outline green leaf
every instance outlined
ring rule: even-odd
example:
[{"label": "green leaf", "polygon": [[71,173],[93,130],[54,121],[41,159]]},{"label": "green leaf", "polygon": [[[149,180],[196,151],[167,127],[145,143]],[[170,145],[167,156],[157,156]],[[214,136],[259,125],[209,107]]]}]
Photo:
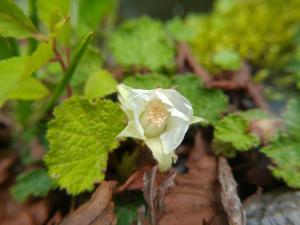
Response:
[{"label": "green leaf", "polygon": [[166,23],[166,29],[171,36],[173,38],[177,41],[182,41],[182,42],[190,40],[195,37],[195,32],[190,27],[186,26],[186,25],[182,19],[178,17],[176,17]]},{"label": "green leaf", "polygon": [[20,79],[24,70],[25,66],[26,63],[28,58],[26,57],[14,57],[6,60],[1,60],[0,63],[0,75],[1,73],[0,80],[0,106],[2,106],[4,102],[8,99],[9,95],[9,92],[13,90]]},{"label": "green leaf", "polygon": [[166,75],[158,74],[145,74],[143,75],[127,76],[123,81],[125,84],[133,88],[140,89],[144,89],[148,90],[158,88],[170,88],[171,86],[171,80]]},{"label": "green leaf", "polygon": [[241,116],[249,122],[252,122],[256,120],[269,119],[270,117],[269,113],[268,113],[265,111],[258,109],[250,109],[246,111],[238,112],[237,114]]},{"label": "green leaf", "polygon": [[116,0],[88,0],[90,1],[83,0],[79,0],[78,13],[78,17],[76,29],[81,33],[85,33],[92,30],[95,31],[99,28],[103,29],[103,23],[110,19],[110,17],[114,15],[114,11],[117,9],[118,1]]},{"label": "green leaf", "polygon": [[287,127],[287,131],[289,135],[296,139],[300,141],[300,115],[299,117],[300,111],[300,98],[295,98],[297,99],[293,99],[288,102],[287,108],[283,115],[283,118],[285,122]]},{"label": "green leaf", "polygon": [[29,100],[40,99],[48,95],[49,93],[48,89],[38,80],[32,77],[29,77],[29,78],[22,80],[10,91],[8,98],[11,99],[16,99]]},{"label": "green leaf", "polygon": [[117,205],[116,207],[117,221],[117,225],[130,225],[134,222],[138,220],[138,212],[137,214],[138,207],[132,204],[129,204],[125,205]]},{"label": "green leaf", "polygon": [[21,174],[17,176],[16,180],[16,184],[12,187],[11,192],[11,193],[16,200],[21,202],[26,200],[29,196],[36,197],[45,197],[51,189],[53,189],[57,187],[57,186],[54,181],[54,180],[49,177],[47,171],[44,169],[34,169],[34,170],[27,172]]},{"label": "green leaf", "polygon": [[25,69],[22,75],[22,78],[26,78],[30,76],[30,75],[38,70],[51,59],[53,55],[53,51],[52,46],[53,48],[53,42],[49,40],[48,42],[41,42],[38,47],[36,51],[31,55],[29,57],[26,63]]},{"label": "green leaf", "polygon": [[85,85],[85,90],[84,88],[85,95],[87,98],[91,100],[98,97],[102,97],[113,93],[117,91],[117,82],[114,78],[112,74],[105,70],[99,70],[91,75],[87,81]]},{"label": "green leaf", "polygon": [[225,70],[233,70],[233,71],[237,70],[241,67],[242,63],[242,60],[238,52],[236,52],[232,50],[225,50],[218,52],[213,55],[213,59],[212,60],[214,64],[220,67],[220,69]]},{"label": "green leaf", "polygon": [[34,118],[39,119],[46,112],[51,109],[67,86],[76,70],[78,65],[86,51],[91,40],[93,36],[93,32],[90,32],[84,37],[79,46],[72,59],[70,64],[60,82],[56,87],[49,102],[46,104],[40,112],[40,115],[39,115]]},{"label": "green leaf", "polygon": [[181,76],[175,76],[173,79],[173,86],[183,95],[190,101],[193,107],[195,117],[196,116],[203,117],[211,123],[215,123],[223,112],[226,112],[228,107],[228,100],[226,96],[223,92],[219,90],[209,89],[204,88],[200,79],[194,75],[183,75]]},{"label": "green leaf", "polygon": [[36,31],[36,29],[31,21],[18,7],[13,0],[1,0],[0,9],[0,36],[14,37],[18,38],[22,38],[31,37],[35,35]]},{"label": "green leaf", "polygon": [[299,152],[300,146],[300,140],[294,140],[288,137],[281,137],[270,145],[261,149],[261,151],[267,155],[274,162],[275,166],[272,166],[271,169],[275,177],[281,178],[291,187],[296,188],[300,188],[300,150]]},{"label": "green leaf", "polygon": [[50,30],[54,30],[54,26],[58,23],[64,19],[69,16],[70,6],[70,0],[53,0],[49,1],[41,0],[37,0],[37,6],[39,17],[39,18]]},{"label": "green leaf", "polygon": [[[228,145],[233,147],[233,150],[240,151],[245,151],[249,150],[258,146],[260,142],[258,137],[254,134],[249,132],[249,124],[247,120],[240,116],[235,114],[231,114],[218,121],[215,125],[214,130],[214,134],[215,150],[217,153],[221,153],[225,155],[232,156],[232,152],[228,151],[228,150]],[[223,146],[227,146],[226,148],[224,147],[227,151],[223,151],[223,147]],[[226,154],[226,153],[230,152],[230,155]]]},{"label": "green leaf", "polygon": [[[29,75],[36,71],[42,66],[49,61],[53,54],[52,49],[52,44],[50,41],[47,43],[41,43],[38,48],[31,56],[27,57],[15,57],[0,61],[0,106],[3,105],[6,100],[11,98],[16,99],[31,99],[35,99],[43,97],[47,94],[47,89],[39,81]],[[26,95],[24,92],[26,90],[31,92]],[[32,82],[32,90],[30,90],[30,83],[28,82]]]},{"label": "green leaf", "polygon": [[136,66],[139,68],[146,68],[157,71],[163,68],[172,68],[174,65],[175,50],[173,44],[169,41],[161,23],[159,21],[145,17],[142,18],[128,21],[121,26],[111,37],[109,45],[112,52],[113,56],[117,63],[127,67]]},{"label": "green leaf", "polygon": [[125,126],[126,117],[118,104],[107,100],[99,100],[91,104],[87,99],[74,96],[66,101],[54,110],[55,119],[50,122],[47,137],[50,144],[50,149],[45,158],[45,162],[49,169],[49,174],[56,179],[60,187],[66,189],[68,193],[75,195],[84,191],[91,191],[96,183],[104,179],[104,172],[106,168],[108,157],[108,153],[117,147],[118,143],[115,138],[123,130]]},{"label": "green leaf", "polygon": [[10,38],[6,38],[0,37],[0,50],[1,48],[0,55],[0,60],[6,59],[10,57],[12,57],[16,55],[15,53],[16,53],[13,45],[14,41],[14,40]]}]

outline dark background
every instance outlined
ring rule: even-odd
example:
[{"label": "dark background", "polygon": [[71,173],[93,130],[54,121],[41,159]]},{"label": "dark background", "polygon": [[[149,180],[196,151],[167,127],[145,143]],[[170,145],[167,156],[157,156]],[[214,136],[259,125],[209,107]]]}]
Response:
[{"label": "dark background", "polygon": [[211,10],[213,4],[213,0],[120,0],[120,11],[119,11],[121,19],[125,19],[133,17],[136,17],[144,15],[148,15],[152,17],[157,18],[164,20],[170,19],[174,16],[182,16],[188,13],[193,12],[206,12]]}]

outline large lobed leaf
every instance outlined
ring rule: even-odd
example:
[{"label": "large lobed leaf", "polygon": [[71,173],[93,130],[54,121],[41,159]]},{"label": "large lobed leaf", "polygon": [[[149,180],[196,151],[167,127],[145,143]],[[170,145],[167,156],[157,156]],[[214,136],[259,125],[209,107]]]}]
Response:
[{"label": "large lobed leaf", "polygon": [[119,105],[108,100],[99,100],[91,104],[87,99],[74,96],[55,109],[54,113],[55,119],[50,122],[47,137],[50,144],[50,149],[45,158],[46,165],[48,166],[51,177],[55,178],[61,188],[65,188],[69,193],[75,195],[84,191],[89,191],[93,189],[95,183],[99,182],[104,179],[104,172],[106,168],[108,157],[108,153],[117,147],[118,143],[115,138],[125,127],[125,116]]},{"label": "large lobed leaf", "polygon": [[145,17],[139,18],[141,19],[126,21],[112,36],[109,45],[112,52],[113,56],[117,63],[125,67],[136,66],[139,68],[147,68],[156,71],[165,68],[169,68],[174,66],[174,62],[175,50],[173,45],[168,38],[161,22]]},{"label": "large lobed leaf", "polygon": [[105,70],[99,70],[92,74],[91,74],[85,84],[84,91],[86,97],[91,100],[98,97],[103,97],[107,95],[111,94],[117,91],[117,82],[113,76],[112,74]]},{"label": "large lobed leaf", "polygon": [[299,171],[300,167],[300,122],[299,116],[300,108],[300,100],[299,98],[293,99],[288,102],[287,108],[283,116],[284,121],[287,129],[284,133],[281,133],[281,135],[269,145],[260,150],[267,155],[274,163],[275,165],[271,167],[272,171],[275,177],[281,178],[290,186],[296,188],[300,188],[300,175]]},{"label": "large lobed leaf", "polygon": [[281,178],[290,186],[296,188],[300,188],[300,175],[299,171],[300,167],[300,140],[294,140],[287,137],[282,137],[272,143],[268,146],[260,150],[267,155],[274,163],[275,165],[270,167],[275,177]]},{"label": "large lobed leaf", "polygon": [[257,136],[249,131],[249,123],[246,119],[239,115],[234,114],[230,114],[219,121],[215,124],[214,133],[214,143],[215,151],[222,154],[226,156],[234,156],[236,151],[246,151],[258,146],[260,142],[258,136]]}]

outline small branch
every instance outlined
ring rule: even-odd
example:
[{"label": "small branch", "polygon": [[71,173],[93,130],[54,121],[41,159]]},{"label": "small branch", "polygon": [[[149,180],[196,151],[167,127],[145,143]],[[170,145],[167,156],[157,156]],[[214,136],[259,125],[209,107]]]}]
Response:
[{"label": "small branch", "polygon": [[232,90],[239,90],[243,89],[246,90],[253,100],[256,105],[263,110],[270,112],[270,110],[268,105],[263,97],[260,86],[252,81],[251,76],[250,67],[246,64],[238,71],[235,72],[228,77],[223,77],[223,79],[217,78],[217,79],[210,75],[208,71],[201,67],[197,61],[193,56],[187,44],[183,43],[179,43],[177,46],[177,56],[176,60],[177,66],[177,72],[181,73],[185,72],[185,63],[190,67],[191,71],[200,77],[203,81],[205,86],[209,88],[213,88],[225,90],[229,91]]},{"label": "small branch", "polygon": [[64,72],[66,72],[67,68],[66,64],[65,64],[63,59],[61,55],[57,49],[56,39],[55,41],[54,39],[53,46],[53,50],[55,54],[55,60],[60,63],[61,66]]},{"label": "small branch", "polygon": [[[55,54],[55,60],[60,63],[62,69],[65,74],[70,64],[70,49],[68,48],[66,48],[66,55],[67,63],[65,63],[62,56],[58,50],[57,49],[56,41],[54,40],[53,46],[53,50]],[[67,89],[67,96],[70,97],[74,94],[73,93],[71,85],[68,82]]]},{"label": "small branch", "polygon": [[61,80],[57,85],[49,101],[45,103],[45,104],[41,106],[41,110],[36,113],[38,114],[34,114],[31,119],[28,123],[27,125],[30,126],[40,120],[46,112],[48,112],[55,104],[69,83],[76,69],[78,64],[86,50],[93,36],[93,32],[90,32],[85,36],[80,45],[79,50],[75,53],[74,57],[71,61],[70,65],[65,72],[65,73]]},{"label": "small branch", "polygon": [[268,105],[263,97],[261,89],[258,85],[252,82],[251,82],[247,84],[246,89],[248,93],[251,97],[257,106],[263,110],[268,111],[266,112],[271,112],[271,111]]},{"label": "small branch", "polygon": [[184,72],[184,63],[188,63],[187,64],[195,74],[202,78],[203,82],[206,84],[208,84],[210,82],[211,76],[205,69],[198,64],[196,60],[193,56],[188,46],[184,43],[180,43],[177,45],[178,53],[176,61],[178,64],[179,62],[178,69],[178,70]]}]

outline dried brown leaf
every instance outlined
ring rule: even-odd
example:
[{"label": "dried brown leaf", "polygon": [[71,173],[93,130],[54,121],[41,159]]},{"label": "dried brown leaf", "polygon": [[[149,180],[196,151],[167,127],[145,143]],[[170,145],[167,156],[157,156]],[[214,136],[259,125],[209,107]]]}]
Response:
[{"label": "dried brown leaf", "polygon": [[[158,205],[153,204],[149,207],[159,207],[153,211],[155,211],[155,219],[152,218],[152,225],[228,225],[225,213],[222,206],[220,193],[221,191],[218,181],[218,165],[216,157],[207,153],[205,150],[206,147],[200,134],[196,138],[196,142],[188,160],[187,166],[189,170],[187,174],[177,174],[174,180],[174,174],[169,174],[169,176],[163,178],[160,182],[160,186],[152,186],[152,190],[146,189],[146,201],[149,202],[149,198]],[[152,174],[148,174],[144,183],[150,187],[149,183],[153,182],[153,177],[157,177]],[[164,191],[159,191],[159,187],[163,187],[166,183]],[[152,191],[152,197],[149,195]],[[142,222],[143,225],[148,223]],[[154,197],[156,201],[152,199]]]},{"label": "dried brown leaf", "polygon": [[60,225],[116,225],[116,219],[113,213],[114,209],[114,205],[112,201],[111,202],[113,190],[114,183],[110,182],[103,181],[99,187],[96,190],[88,202],[82,205],[68,216],[64,218]]}]

